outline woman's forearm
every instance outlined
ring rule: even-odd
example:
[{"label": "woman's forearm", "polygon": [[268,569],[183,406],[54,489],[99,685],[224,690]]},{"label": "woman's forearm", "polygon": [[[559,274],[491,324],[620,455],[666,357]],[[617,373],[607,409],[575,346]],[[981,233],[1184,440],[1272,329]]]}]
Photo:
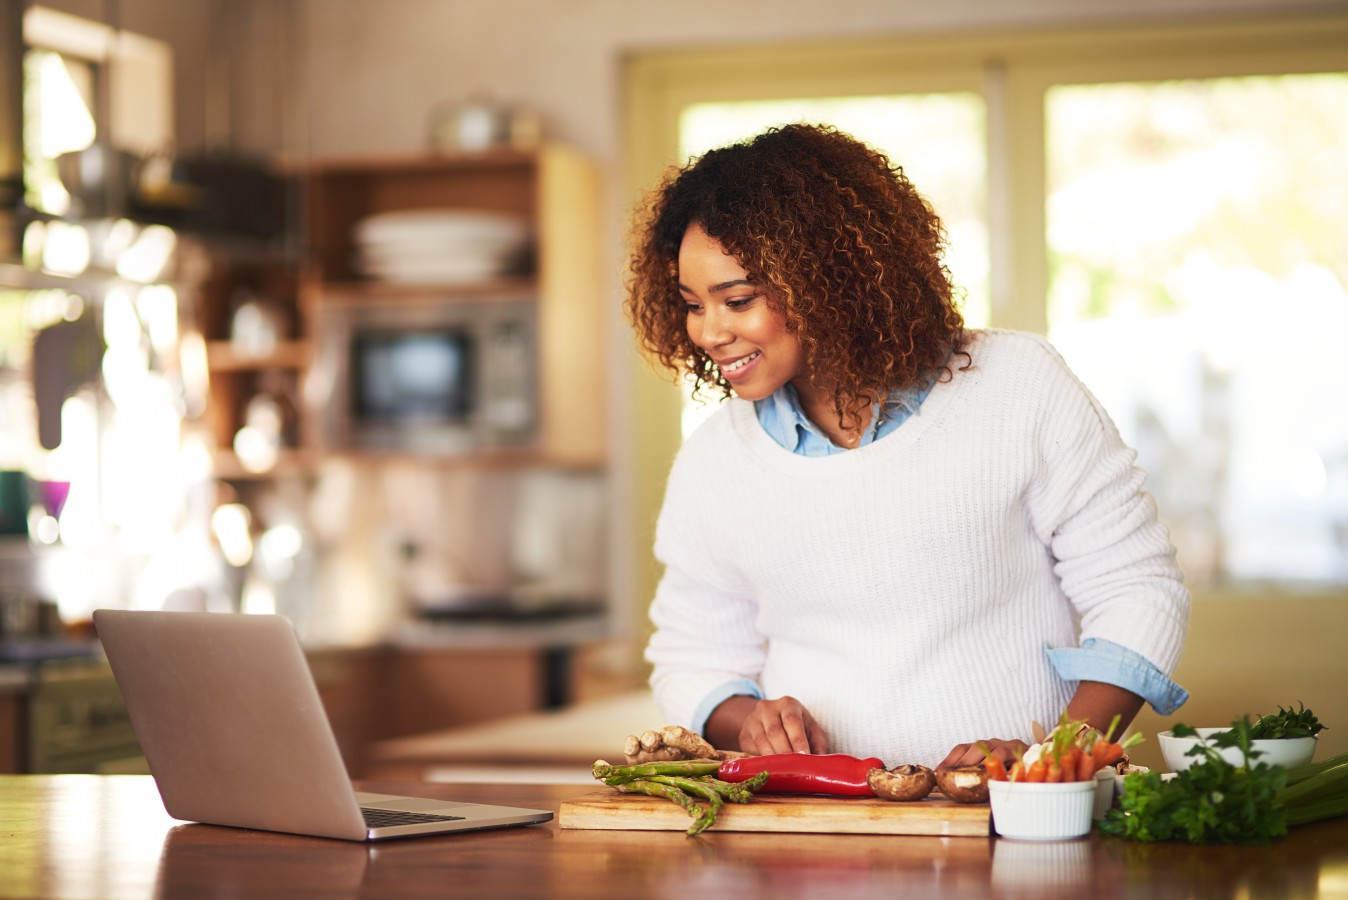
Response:
[{"label": "woman's forearm", "polygon": [[1139,712],[1144,702],[1143,698],[1125,689],[1104,682],[1081,681],[1067,708],[1067,716],[1074,721],[1083,720],[1101,732],[1107,731],[1115,716],[1119,716],[1119,723],[1114,732],[1114,740],[1118,740]]},{"label": "woman's forearm", "polygon": [[704,731],[704,737],[717,749],[740,751],[740,733],[745,719],[758,703],[757,698],[745,695],[736,695],[728,698],[716,707],[708,718]]}]

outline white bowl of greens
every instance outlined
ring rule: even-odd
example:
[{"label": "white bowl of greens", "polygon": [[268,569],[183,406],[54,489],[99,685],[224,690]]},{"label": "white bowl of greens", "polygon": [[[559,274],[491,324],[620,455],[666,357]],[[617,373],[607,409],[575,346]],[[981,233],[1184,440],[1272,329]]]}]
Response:
[{"label": "white bowl of greens", "polygon": [[[1180,772],[1207,759],[1205,753],[1192,754],[1191,750],[1201,744],[1213,747],[1225,761],[1235,766],[1241,766],[1245,762],[1243,750],[1238,746],[1217,747],[1212,742],[1213,737],[1231,731],[1227,728],[1198,728],[1196,736],[1177,736],[1168,731],[1159,733],[1157,737],[1164,760],[1170,771]],[[1263,763],[1291,768],[1311,763],[1314,753],[1317,738],[1308,736],[1295,738],[1256,740],[1250,741],[1251,763]]]},{"label": "white bowl of greens", "polygon": [[1278,714],[1260,716],[1248,729],[1246,737],[1237,723],[1225,728],[1190,728],[1179,726],[1173,731],[1160,732],[1157,737],[1164,760],[1171,771],[1179,772],[1210,758],[1214,752],[1231,765],[1240,766],[1245,765],[1247,745],[1251,765],[1261,763],[1291,768],[1309,764],[1313,760],[1318,732],[1324,729],[1311,712],[1303,707],[1297,710],[1279,708]]}]

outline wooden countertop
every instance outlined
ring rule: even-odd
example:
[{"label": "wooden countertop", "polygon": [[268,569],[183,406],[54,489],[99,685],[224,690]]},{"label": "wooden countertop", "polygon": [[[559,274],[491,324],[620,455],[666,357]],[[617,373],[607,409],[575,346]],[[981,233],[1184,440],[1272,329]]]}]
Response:
[{"label": "wooden countertop", "polygon": [[[1343,896],[1348,890],[1348,818],[1301,828],[1265,848],[1135,844],[1094,837],[1072,842],[1033,844],[978,837],[909,837],[711,832],[692,840],[678,832],[563,831],[557,824],[400,841],[371,845],[181,823],[167,817],[149,776],[0,776],[0,896],[7,898],[174,898],[315,896],[344,897],[420,896],[629,898],[814,898],[823,896],[1134,897]],[[556,809],[562,801],[593,789],[574,785],[417,784],[360,781],[360,788]]]}]

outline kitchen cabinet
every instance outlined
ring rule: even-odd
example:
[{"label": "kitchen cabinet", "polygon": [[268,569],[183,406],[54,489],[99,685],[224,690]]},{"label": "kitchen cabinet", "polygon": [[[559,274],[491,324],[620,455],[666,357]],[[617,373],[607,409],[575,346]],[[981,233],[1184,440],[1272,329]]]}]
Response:
[{"label": "kitchen cabinet", "polygon": [[144,759],[109,667],[101,659],[79,657],[0,665],[0,773],[129,773],[146,771]]},{"label": "kitchen cabinet", "polygon": [[330,723],[341,754],[350,772],[355,773],[363,770],[369,746],[382,735],[382,708],[389,685],[387,679],[389,649],[382,646],[362,647],[327,647],[306,649],[306,656],[322,703]]},{"label": "kitchen cabinet", "polygon": [[383,699],[380,737],[402,736],[453,727],[461,727],[537,710],[544,705],[545,653],[539,648],[511,647],[459,648],[449,651],[435,648],[399,647],[390,655],[388,675],[390,689]]},{"label": "kitchen cabinet", "polygon": [[329,647],[308,649],[307,657],[326,712],[349,771],[356,776],[368,769],[370,749],[378,742],[393,738],[459,728],[536,711],[546,705],[547,694],[559,686],[550,684],[548,648],[520,646],[446,647],[375,645],[364,647]]},{"label": "kitchen cabinet", "polygon": [[24,697],[22,693],[0,683],[0,773],[17,773],[23,771],[25,757],[26,725]]},{"label": "kitchen cabinet", "polygon": [[[545,144],[535,150],[496,149],[466,154],[324,160],[309,165],[306,171],[306,234],[313,268],[308,272],[314,315],[321,317],[325,310],[351,305],[489,303],[535,304],[537,423],[535,438],[526,447],[468,452],[459,461],[478,464],[514,463],[595,469],[602,467],[606,455],[604,315],[599,252],[598,173],[593,163],[575,151],[557,144]],[[523,268],[508,275],[439,281],[378,279],[361,275],[356,228],[376,214],[431,210],[459,210],[523,216],[533,235],[530,258]],[[319,442],[314,415],[306,419],[306,434],[312,445]],[[311,399],[318,405],[342,401],[317,390]]]}]

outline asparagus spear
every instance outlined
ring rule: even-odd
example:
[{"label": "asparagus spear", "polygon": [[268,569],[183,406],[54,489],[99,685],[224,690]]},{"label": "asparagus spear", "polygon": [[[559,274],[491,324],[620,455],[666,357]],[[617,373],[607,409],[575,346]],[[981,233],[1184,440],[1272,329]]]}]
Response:
[{"label": "asparagus spear", "polygon": [[703,813],[685,833],[689,836],[696,836],[708,828],[714,823],[718,813],[724,802],[720,794],[714,791],[710,792],[708,805]]},{"label": "asparagus spear", "polygon": [[710,784],[699,779],[680,778],[656,775],[643,780],[665,784],[698,796],[708,802],[702,813],[687,831],[688,836],[695,836],[710,827],[715,821],[725,799],[722,793]]},{"label": "asparagus spear", "polygon": [[686,776],[697,777],[716,774],[721,763],[717,760],[699,759],[643,763],[631,765],[612,765],[602,760],[597,760],[592,767],[592,777],[611,786],[650,776]]},{"label": "asparagus spear", "polygon": [[765,786],[771,775],[770,771],[762,771],[744,781],[738,783],[738,786],[751,794],[755,793]]},{"label": "asparagus spear", "polygon": [[691,817],[698,818],[704,813],[703,807],[694,802],[692,798],[677,787],[657,783],[650,781],[640,780],[616,785],[619,791],[625,793],[640,793],[674,801],[686,810]]},{"label": "asparagus spear", "polygon": [[649,778],[635,780],[614,785],[622,793],[639,793],[671,800],[683,807],[695,820],[685,833],[689,836],[695,836],[712,825],[724,801],[720,793],[705,785],[700,785],[701,790],[693,791],[707,799],[707,806],[698,805],[680,786],[663,782],[670,781],[680,781],[688,783],[688,779],[672,779],[665,776],[653,776]]},{"label": "asparagus spear", "polygon": [[676,787],[701,796],[705,796],[704,791],[708,788],[721,795],[723,799],[738,803],[747,803],[756,791],[766,782],[768,773],[761,773],[742,783],[730,783],[708,777],[696,778],[663,775],[647,776],[647,780]]}]

